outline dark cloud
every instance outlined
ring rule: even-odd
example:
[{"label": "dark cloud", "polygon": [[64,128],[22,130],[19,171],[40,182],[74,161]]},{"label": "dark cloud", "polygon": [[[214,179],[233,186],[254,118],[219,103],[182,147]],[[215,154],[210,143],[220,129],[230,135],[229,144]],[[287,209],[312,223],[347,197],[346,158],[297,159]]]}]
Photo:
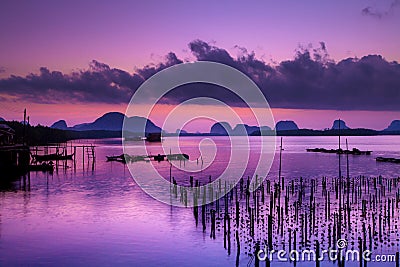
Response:
[{"label": "dark cloud", "polygon": [[132,89],[136,88],[143,82],[143,78],[136,74],[132,75],[119,69],[111,68],[107,65],[94,60],[90,64],[90,69],[69,74],[64,74],[58,71],[51,71],[44,67],[40,68],[40,74],[30,74],[25,77],[21,77],[12,75],[8,78],[0,80],[0,94],[12,95],[17,97],[21,100],[25,100],[40,103],[76,102],[74,101],[85,102],[93,102],[118,103],[127,102],[132,93]]},{"label": "dark cloud", "polygon": [[381,19],[380,18],[385,14],[381,12],[370,6],[367,7],[363,8],[361,12],[362,12],[363,15],[371,16],[377,18]]},{"label": "dark cloud", "polygon": [[[370,55],[360,58],[349,58],[335,63],[328,55],[326,44],[322,42],[316,47],[311,46],[299,47],[294,58],[272,65],[256,58],[255,53],[239,47],[239,55],[234,57],[226,50],[200,40],[194,40],[189,45],[190,50],[197,61],[212,61],[227,64],[243,72],[253,79],[259,86],[272,107],[302,109],[372,110],[400,110],[400,65],[396,62],[389,62],[379,55]],[[144,80],[161,70],[173,65],[184,62],[173,53],[169,53],[166,57],[164,62],[157,64],[152,64],[136,70],[134,74],[118,69],[96,61],[91,62],[89,69],[68,74],[41,68],[39,74],[31,74],[25,77],[13,76],[0,80],[0,95],[12,95],[20,99],[41,103],[74,101],[108,103],[127,103],[131,96]],[[182,86],[165,96],[162,102],[174,104],[198,96],[207,96],[216,98],[231,105],[240,106],[244,105],[240,99],[225,89],[212,85],[198,83]]]},{"label": "dark cloud", "polygon": [[168,67],[178,64],[183,63],[183,61],[177,58],[178,57],[174,54],[175,53],[169,52],[165,58],[165,62],[154,65],[155,64],[148,65],[141,69],[136,69],[136,71],[143,79],[147,79],[156,73]]},{"label": "dark cloud", "polygon": [[0,73],[4,73],[5,72],[5,68],[0,66]]},{"label": "dark cloud", "polygon": [[390,2],[389,6],[385,7],[379,7],[375,5],[373,6],[368,6],[362,9],[361,13],[364,15],[371,16],[375,18],[381,19],[382,18],[389,15],[394,11],[396,7],[400,6],[400,0],[395,0],[391,2]]}]

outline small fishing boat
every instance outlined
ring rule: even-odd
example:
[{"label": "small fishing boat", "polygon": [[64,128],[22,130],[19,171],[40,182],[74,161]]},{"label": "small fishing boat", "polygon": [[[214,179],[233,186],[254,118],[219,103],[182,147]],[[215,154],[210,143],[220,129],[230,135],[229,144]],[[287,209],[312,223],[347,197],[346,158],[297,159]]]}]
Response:
[{"label": "small fishing boat", "polygon": [[340,154],[359,155],[371,155],[372,151],[363,151],[356,148],[351,149],[353,150],[334,149],[316,148],[310,148],[305,150],[308,152],[314,152],[325,153]]},{"label": "small fishing boat", "polygon": [[152,156],[154,160],[158,161],[161,162],[159,161],[164,161],[165,157],[167,156],[165,155],[157,154],[159,155]]},{"label": "small fishing boat", "polygon": [[149,133],[146,137],[146,141],[151,142],[160,142],[162,141],[161,137],[161,133]]},{"label": "small fishing boat", "polygon": [[43,162],[42,164],[30,164],[29,166],[29,170],[32,171],[41,171],[46,172],[44,171],[52,172],[54,170],[54,166],[53,162],[47,163]]},{"label": "small fishing boat", "polygon": [[400,163],[400,159],[394,158],[378,157],[376,159],[377,162],[381,162],[396,163]]},{"label": "small fishing boat", "polygon": [[115,161],[120,162],[125,164],[126,162],[130,160],[130,156],[126,154],[122,154],[118,156],[106,156],[108,162],[109,161]]},{"label": "small fishing boat", "polygon": [[124,141],[141,141],[146,140],[146,138],[138,136],[133,136],[131,137],[124,137]]},{"label": "small fishing boat", "polygon": [[168,161],[169,160],[189,160],[189,155],[182,153],[184,154],[172,154],[166,155]]},{"label": "small fishing boat", "polygon": [[166,155],[162,154],[152,155],[136,155],[120,154],[122,155],[112,156],[106,156],[108,162],[109,161],[117,161],[123,163],[131,162],[132,164],[133,162],[148,161],[153,160],[158,162],[163,161],[166,159],[169,161],[178,160],[187,160],[189,159],[189,155],[185,154],[172,154]]},{"label": "small fishing boat", "polygon": [[32,154],[32,158],[37,162],[51,161],[64,160],[72,160],[74,155],[75,154],[65,154],[53,153],[55,154],[40,155],[36,155]]}]

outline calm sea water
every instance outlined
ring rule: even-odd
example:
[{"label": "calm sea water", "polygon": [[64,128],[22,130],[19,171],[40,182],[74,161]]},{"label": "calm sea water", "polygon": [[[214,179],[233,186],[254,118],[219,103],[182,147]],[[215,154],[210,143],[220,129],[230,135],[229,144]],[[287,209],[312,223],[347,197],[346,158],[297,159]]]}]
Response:
[{"label": "calm sea water", "polygon": [[[210,238],[208,229],[204,234],[200,226],[196,226],[192,209],[172,207],[157,201],[145,194],[135,182],[126,166],[117,162],[106,162],[106,155],[118,155],[122,153],[121,139],[107,139],[105,140],[82,140],[77,143],[92,143],[96,145],[96,162],[94,170],[91,164],[83,163],[81,153],[77,153],[76,169],[71,162],[66,170],[60,168],[58,173],[50,174],[31,172],[25,183],[23,179],[8,183],[3,182],[0,194],[0,266],[28,265],[33,266],[211,266],[235,266],[235,251],[229,256],[223,246],[222,233],[218,232],[215,240]],[[337,148],[337,137],[283,137],[282,174],[287,180],[302,177],[320,178],[323,176],[334,177],[338,175],[338,155],[310,153],[304,149],[317,147]],[[185,137],[180,140],[181,150],[195,160],[200,154],[200,150],[205,155],[213,155],[212,151],[217,148],[215,159],[204,156],[201,160],[184,163],[174,162],[184,170],[173,169],[172,174],[180,184],[189,184],[189,174],[202,181],[208,181],[209,177],[215,178],[226,168],[229,155],[230,141],[225,137],[212,137],[212,142],[203,142],[201,150],[197,147],[202,138],[198,137]],[[400,164],[376,163],[375,156],[400,157],[400,136],[375,136],[373,137],[348,137],[349,148],[356,147],[362,150],[373,150],[372,156],[349,156],[350,175],[381,176],[391,178],[400,176]],[[169,177],[170,165],[166,162],[138,162],[133,164],[133,172],[144,172],[149,164],[153,164],[162,176]],[[244,172],[245,177],[254,175],[254,162],[259,153],[260,137],[250,137],[251,151],[249,165]],[[278,152],[267,177],[278,177]],[[176,153],[174,138],[166,138],[163,145]],[[154,155],[163,151],[159,144],[152,144],[147,150]],[[240,265],[246,266],[250,258],[243,253],[240,258]],[[346,171],[346,158],[342,155],[342,172]],[[201,171],[194,173],[185,172],[198,168],[201,164]],[[133,141],[130,147],[134,151],[137,144]],[[239,162],[233,167],[241,168]],[[281,266],[292,266],[281,262]]]}]

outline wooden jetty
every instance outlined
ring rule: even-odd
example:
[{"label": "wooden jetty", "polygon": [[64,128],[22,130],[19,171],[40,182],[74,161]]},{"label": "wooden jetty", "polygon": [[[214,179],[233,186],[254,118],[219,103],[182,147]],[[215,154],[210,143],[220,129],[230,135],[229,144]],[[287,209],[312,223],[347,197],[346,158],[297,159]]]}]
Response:
[{"label": "wooden jetty", "polygon": [[[44,169],[49,170],[50,168],[45,168],[40,164],[44,163],[48,164],[53,163],[55,168],[57,172],[60,167],[66,169],[71,167],[76,171],[77,157],[78,153],[82,153],[82,166],[85,170],[85,165],[93,171],[95,167],[95,161],[96,157],[95,150],[95,146],[92,144],[74,144],[70,143],[51,144],[42,146],[34,146],[30,148],[31,164],[30,168],[35,170],[39,170]],[[70,167],[67,162],[72,162]]]},{"label": "wooden jetty", "polygon": [[7,173],[26,173],[28,170],[30,158],[30,151],[28,146],[22,145],[9,145],[5,146],[0,146],[0,171]]}]

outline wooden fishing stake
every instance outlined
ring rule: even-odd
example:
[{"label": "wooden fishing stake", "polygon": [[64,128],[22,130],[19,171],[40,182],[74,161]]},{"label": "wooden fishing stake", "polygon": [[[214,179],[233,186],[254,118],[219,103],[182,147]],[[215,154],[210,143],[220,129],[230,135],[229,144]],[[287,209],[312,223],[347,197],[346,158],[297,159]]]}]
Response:
[{"label": "wooden fishing stake", "polygon": [[76,146],[74,146],[73,159],[74,157],[74,172],[76,172]]},{"label": "wooden fishing stake", "polygon": [[341,135],[340,129],[341,131],[341,121],[339,117],[339,129],[338,140],[339,138],[338,143],[339,141],[338,147],[339,151],[338,155],[339,159],[339,178],[340,180],[342,175],[341,172],[341,152],[340,154],[341,146],[341,137],[340,133]]},{"label": "wooden fishing stake", "polygon": [[82,162],[83,172],[85,169],[85,163],[84,165],[85,157],[85,146],[83,146],[82,149]]},{"label": "wooden fishing stake", "polygon": [[255,267],[259,267],[259,259],[257,255],[260,250],[260,246],[259,242],[256,242],[254,254],[255,262]]},{"label": "wooden fishing stake", "polygon": [[231,241],[230,236],[231,230],[230,226],[231,228],[230,221],[230,217],[231,216],[227,215],[228,229],[228,234],[227,232],[228,240],[228,255],[232,254],[231,253]]},{"label": "wooden fishing stake", "polygon": [[224,227],[223,231],[224,235],[224,249],[228,248],[226,247],[227,243],[227,224],[226,215],[225,213],[224,220]]},{"label": "wooden fishing stake", "polygon": [[316,267],[320,267],[320,259],[319,261],[320,255],[320,244],[318,240],[316,240]]},{"label": "wooden fishing stake", "polygon": [[273,247],[272,240],[272,229],[273,231],[272,222],[273,224],[272,219],[272,215],[268,215],[268,239],[269,251],[272,251]]},{"label": "wooden fishing stake", "polygon": [[239,225],[240,211],[239,202],[237,199],[236,204],[236,223],[238,229],[240,225],[240,223]]},{"label": "wooden fishing stake", "polygon": [[205,221],[206,215],[206,206],[204,205],[200,206],[202,207],[202,222],[203,232],[205,232],[206,228],[206,219]]},{"label": "wooden fishing stake", "polygon": [[210,237],[214,239],[215,239],[215,223],[216,219],[215,214],[216,211],[215,210],[211,210],[210,212],[211,216],[211,228]]},{"label": "wooden fishing stake", "polygon": [[279,169],[279,186],[281,186],[281,178],[282,162],[282,152],[283,148],[282,144],[283,140],[283,137],[281,137],[280,144],[280,154]]},{"label": "wooden fishing stake", "polygon": [[240,266],[239,265],[240,253],[240,242],[239,233],[237,229],[236,232],[236,240],[237,246],[236,261],[236,267]]}]

